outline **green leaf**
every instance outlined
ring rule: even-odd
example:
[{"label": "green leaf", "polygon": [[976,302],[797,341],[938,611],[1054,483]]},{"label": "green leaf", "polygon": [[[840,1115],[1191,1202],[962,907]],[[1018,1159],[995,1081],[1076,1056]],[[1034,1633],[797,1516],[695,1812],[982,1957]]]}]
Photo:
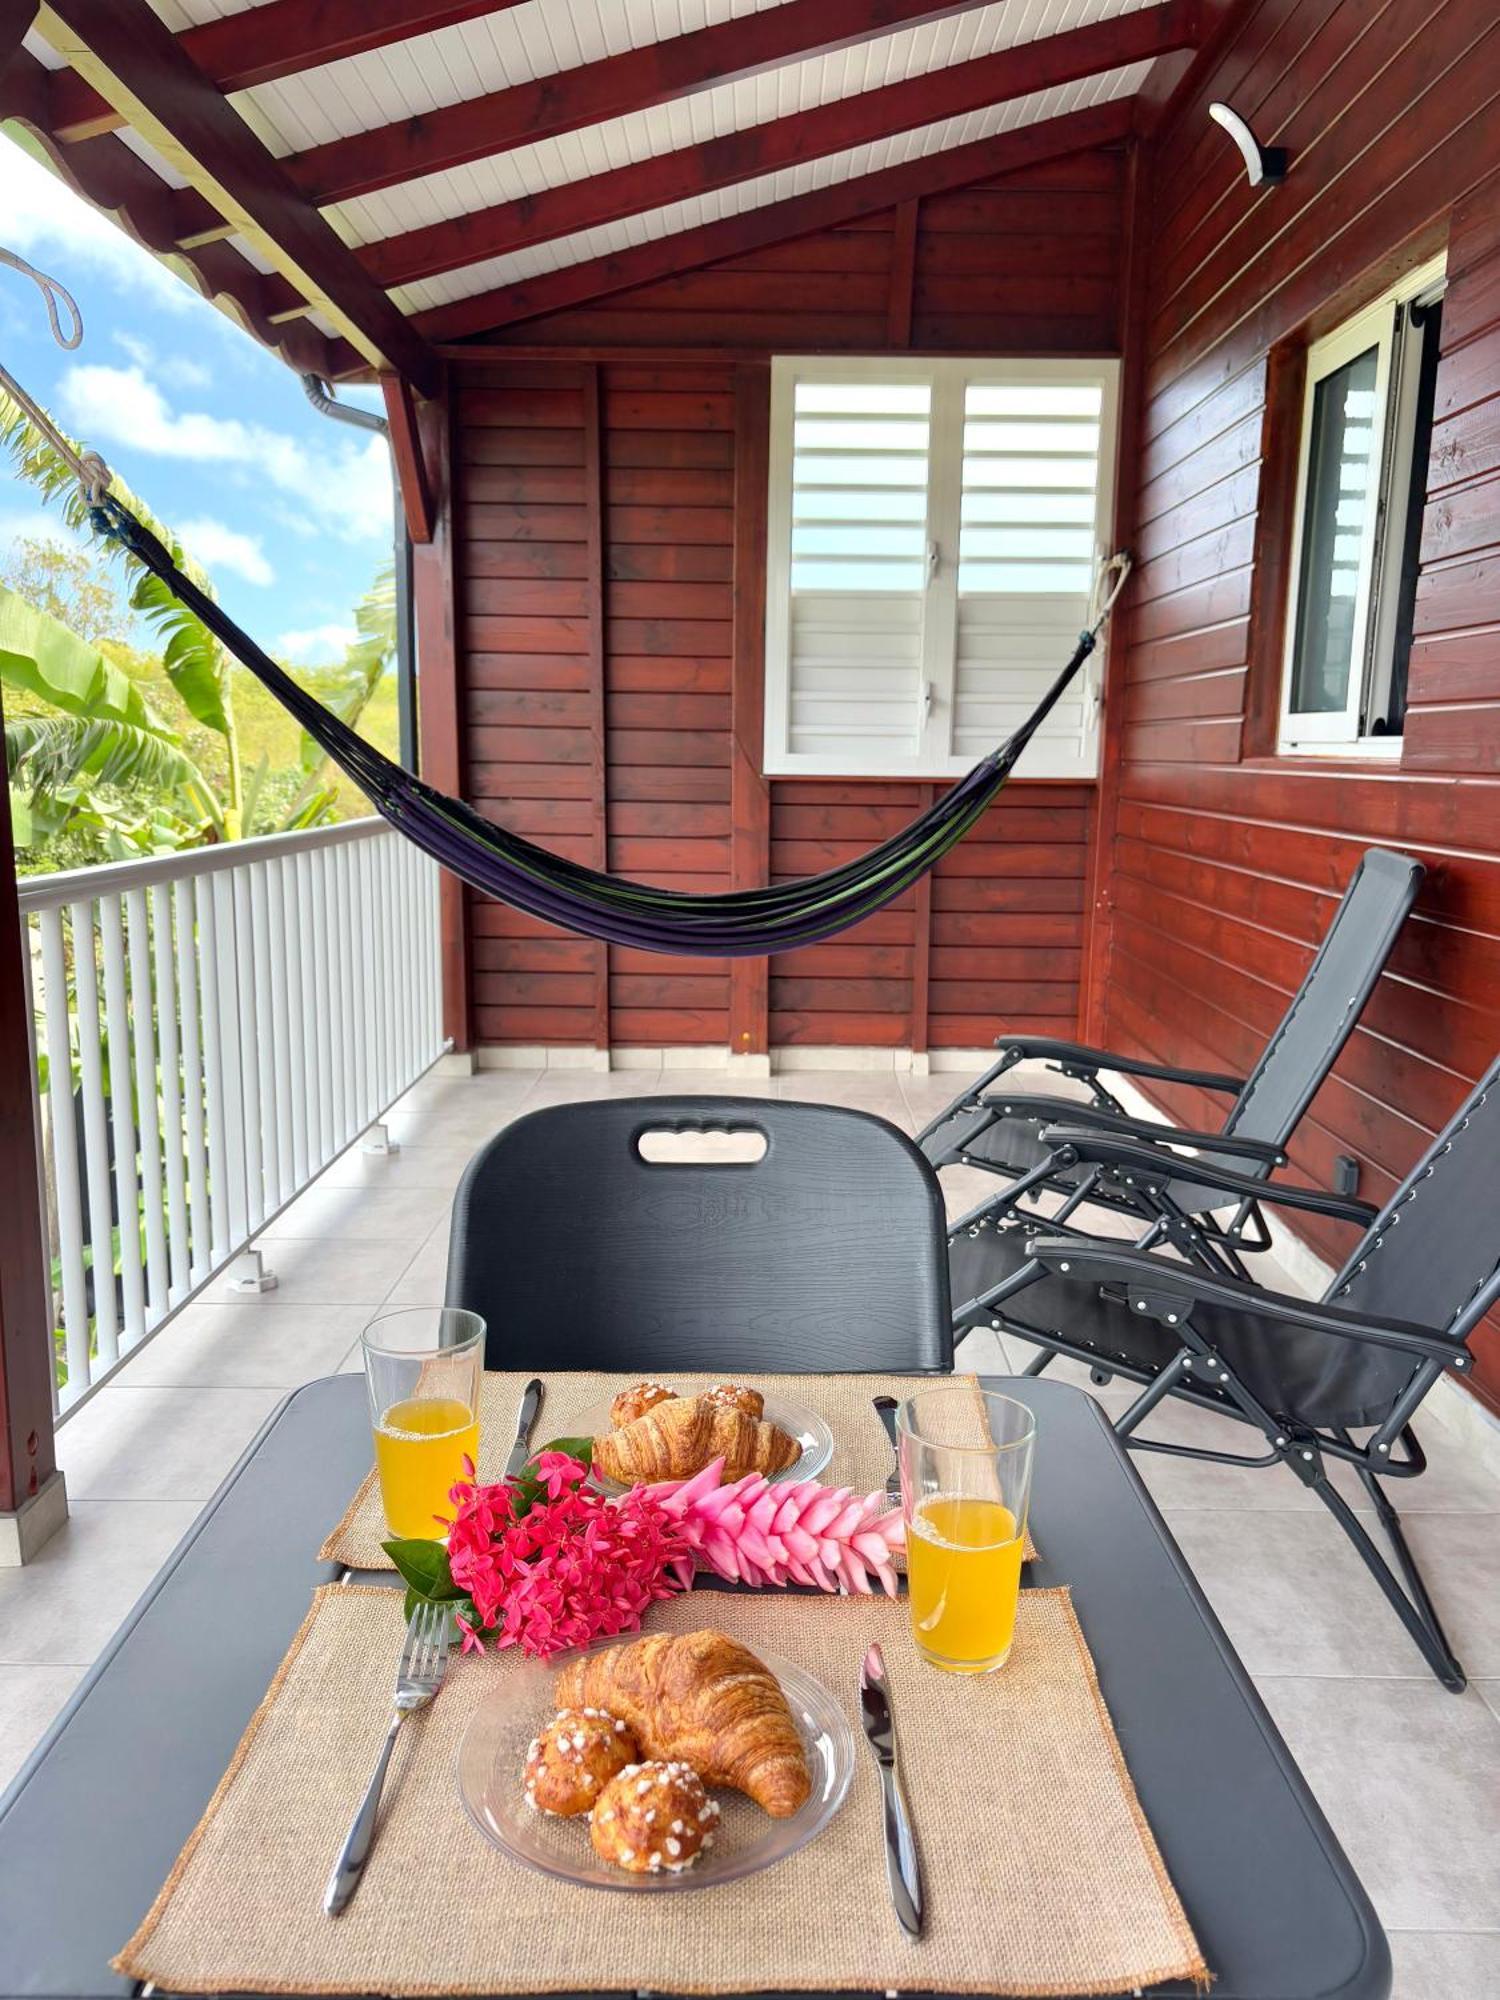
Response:
[{"label": "green leaf", "polygon": [[136,683],[109,662],[100,651],[5,586],[0,586],[0,682],[36,696],[65,713],[93,721],[118,720],[175,742],[169,727],[154,713]]},{"label": "green leaf", "polygon": [[396,1539],[381,1544],[417,1600],[444,1602],[456,1600],[466,1595],[453,1581],[446,1547],[441,1542],[421,1539]]},{"label": "green leaf", "polygon": [[[164,642],[163,667],[190,712],[199,723],[218,734],[227,736],[230,726],[224,699],[225,659],[217,641],[197,617],[179,603],[161,580],[148,571],[138,575],[131,597],[132,607],[141,612]],[[182,553],[175,538],[166,538],[175,559]]]}]

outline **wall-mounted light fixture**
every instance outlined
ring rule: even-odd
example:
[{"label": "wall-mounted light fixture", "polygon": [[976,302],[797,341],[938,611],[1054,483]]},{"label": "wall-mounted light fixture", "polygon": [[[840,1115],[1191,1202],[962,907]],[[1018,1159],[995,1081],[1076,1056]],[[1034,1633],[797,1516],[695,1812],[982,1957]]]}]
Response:
[{"label": "wall-mounted light fixture", "polygon": [[1286,176],[1289,152],[1284,147],[1262,147],[1247,122],[1229,106],[1221,102],[1212,102],[1208,108],[1210,117],[1229,134],[1243,157],[1251,188],[1280,182]]}]

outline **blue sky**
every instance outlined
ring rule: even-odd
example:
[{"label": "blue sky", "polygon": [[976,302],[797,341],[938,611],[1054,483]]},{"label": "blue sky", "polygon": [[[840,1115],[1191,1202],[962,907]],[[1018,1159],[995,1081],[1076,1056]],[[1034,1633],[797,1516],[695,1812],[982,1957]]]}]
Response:
[{"label": "blue sky", "polygon": [[[392,523],[389,461],[385,440],[337,426],[310,408],[295,373],[9,141],[0,135],[0,241],[69,287],[83,315],[84,341],[71,353],[54,344],[40,296],[26,278],[0,265],[0,350],[9,369],[72,433],[94,448],[182,539],[212,577],[225,608],[267,649],[304,665],[339,659],[353,631],[352,610],[390,550]],[[6,469],[0,469],[0,552],[21,535],[70,539],[66,523]],[[340,391],[341,399],[377,405],[372,392]]]}]

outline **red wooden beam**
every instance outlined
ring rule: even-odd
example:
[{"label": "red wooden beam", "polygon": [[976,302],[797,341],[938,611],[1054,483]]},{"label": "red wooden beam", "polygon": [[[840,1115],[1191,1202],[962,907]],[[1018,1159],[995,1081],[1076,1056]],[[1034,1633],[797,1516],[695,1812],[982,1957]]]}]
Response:
[{"label": "red wooden beam", "polygon": [[156,254],[170,254],[186,280],[300,372],[314,372],[328,380],[348,377],[354,357],[308,324],[279,326],[272,319],[271,283],[232,248],[218,243],[188,253],[176,249],[175,233],[182,191],[173,191],[119,138],[103,137],[65,148],[57,145],[45,120],[47,72],[40,62],[22,50],[0,88],[0,115],[18,120],[33,134],[61,179],[94,206],[110,215],[134,241]]},{"label": "red wooden beam", "polygon": [[8,791],[0,799],[0,1513],[13,1514],[40,1491],[55,1470],[52,1400],[54,1359],[50,1285],[45,1256],[33,1103],[30,1001],[24,966],[25,935],[19,910]]},{"label": "red wooden beam", "polygon": [[399,376],[384,373],[379,380],[384,396],[390,441],[409,539],[419,545],[431,542],[434,533],[434,508],[413,395],[409,384]]},{"label": "red wooden beam", "polygon": [[[522,0],[270,0],[265,4],[187,29],[176,38],[183,53],[227,94],[392,44],[397,41],[520,4]],[[68,142],[116,130],[125,121],[103,96],[74,71],[58,72],[52,93],[52,123],[58,139]]]},{"label": "red wooden beam", "polygon": [[910,347],[914,301],[915,262],[919,227],[919,202],[913,200],[901,203],[894,212],[887,317],[887,344],[891,349],[900,350]]},{"label": "red wooden beam", "polygon": [[1185,45],[1193,31],[1193,11],[1180,0],[1169,2],[857,94],[715,139],[377,241],[357,252],[365,270],[383,286],[395,286],[759,177],[770,172],[1157,56]]},{"label": "red wooden beam", "polygon": [[271,155],[213,83],[182,50],[146,0],[45,0],[38,20],[51,45],[116,103],[133,128],[184,173],[282,273],[318,304],[369,361],[405,375],[423,395],[434,392],[439,366],[425,343],[325,220],[286,178]]},{"label": "red wooden beam", "polygon": [[937,153],[741,214],[438,307],[415,317],[416,328],[433,341],[454,339],[535,318],[885,210],[911,199],[1124,139],[1130,127],[1131,100],[1124,98]]},{"label": "red wooden beam", "polygon": [[24,37],[34,21],[37,9],[36,0],[0,0],[0,78],[4,77],[20,51]]},{"label": "red wooden beam", "polygon": [[321,204],[345,200],[407,179],[456,166],[678,98],[710,86],[755,76],[787,62],[857,46],[901,28],[946,19],[972,10],[984,0],[788,0],[784,5],[668,38],[594,62],[308,149],[282,163],[300,186]]}]

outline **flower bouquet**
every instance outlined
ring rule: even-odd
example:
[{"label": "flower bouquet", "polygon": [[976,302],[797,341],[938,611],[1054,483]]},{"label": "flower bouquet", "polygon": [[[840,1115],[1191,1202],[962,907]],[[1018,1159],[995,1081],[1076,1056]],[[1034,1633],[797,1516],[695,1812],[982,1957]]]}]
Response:
[{"label": "flower bouquet", "polygon": [[481,1485],[467,1459],[468,1476],[449,1492],[455,1511],[446,1540],[393,1540],[383,1545],[407,1585],[406,1615],[422,1600],[450,1603],[467,1648],[519,1646],[537,1658],[637,1628],[649,1604],[690,1588],[700,1567],[729,1580],[765,1587],[797,1583],[831,1591],[871,1593],[877,1583],[894,1596],[897,1582],[892,1557],[904,1540],[900,1511],[886,1509],[879,1493],[863,1497],[812,1480],[771,1484],[754,1472],[724,1485],[722,1458],[686,1480],[633,1488],[622,1495],[607,1495],[591,1481],[589,1439],[563,1439],[545,1448],[518,1477]]}]

